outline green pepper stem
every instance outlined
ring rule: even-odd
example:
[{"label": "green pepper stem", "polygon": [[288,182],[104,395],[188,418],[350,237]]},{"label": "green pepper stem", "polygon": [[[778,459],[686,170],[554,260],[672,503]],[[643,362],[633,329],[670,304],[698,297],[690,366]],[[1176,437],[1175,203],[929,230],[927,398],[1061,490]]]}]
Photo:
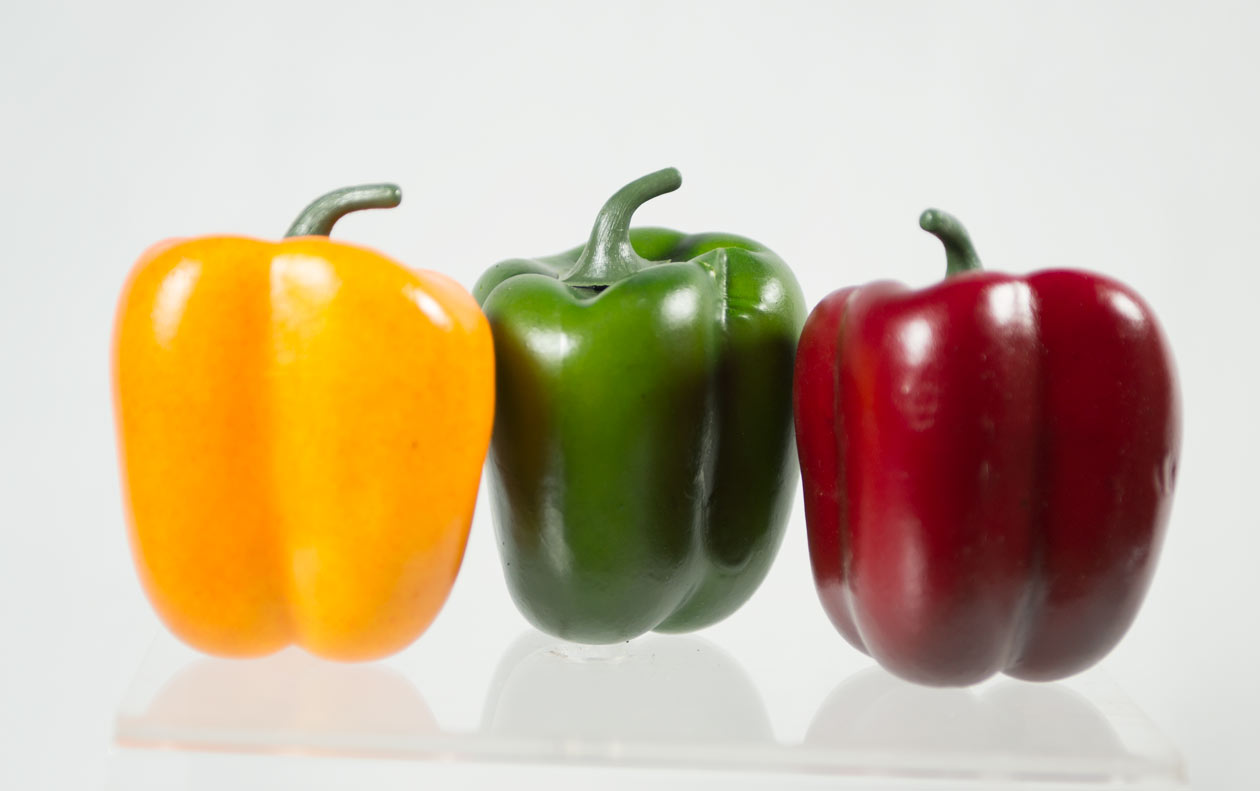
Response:
[{"label": "green pepper stem", "polygon": [[599,287],[608,286],[649,266],[651,262],[639,256],[633,248],[629,235],[630,221],[636,209],[648,200],[675,190],[681,186],[681,175],[675,168],[666,168],[639,178],[618,190],[604,205],[598,214],[588,242],[574,267],[560,279],[569,286]]},{"label": "green pepper stem", "polygon": [[401,201],[401,190],[397,185],[386,183],[347,187],[332,191],[316,199],[301,212],[285,234],[285,238],[312,235],[327,236],[336,222],[350,212],[366,209],[397,207]]},{"label": "green pepper stem", "polygon": [[982,269],[982,264],[966,230],[957,218],[945,212],[935,209],[928,209],[921,214],[919,221],[921,228],[937,237],[944,245],[947,257],[946,278],[965,272]]}]

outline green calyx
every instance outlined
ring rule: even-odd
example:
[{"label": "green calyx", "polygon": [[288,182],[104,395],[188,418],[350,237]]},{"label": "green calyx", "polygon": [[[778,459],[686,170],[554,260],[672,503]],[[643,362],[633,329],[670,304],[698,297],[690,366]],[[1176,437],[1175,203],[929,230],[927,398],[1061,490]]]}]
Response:
[{"label": "green calyx", "polygon": [[652,263],[639,255],[631,244],[629,232],[631,219],[635,211],[646,201],[675,190],[681,186],[681,175],[676,168],[666,168],[641,177],[618,190],[604,205],[598,214],[588,242],[573,268],[559,278],[569,286],[604,287],[611,285],[647,267]]},{"label": "green calyx", "polygon": [[330,192],[316,199],[301,212],[285,234],[286,238],[304,236],[327,236],[336,222],[350,212],[367,209],[392,208],[401,203],[401,189],[395,184],[381,183],[347,187]]},{"label": "green calyx", "polygon": [[946,278],[965,272],[982,269],[981,261],[966,230],[958,219],[948,213],[935,209],[928,209],[921,214],[919,222],[922,229],[936,236],[944,245],[947,257]]}]

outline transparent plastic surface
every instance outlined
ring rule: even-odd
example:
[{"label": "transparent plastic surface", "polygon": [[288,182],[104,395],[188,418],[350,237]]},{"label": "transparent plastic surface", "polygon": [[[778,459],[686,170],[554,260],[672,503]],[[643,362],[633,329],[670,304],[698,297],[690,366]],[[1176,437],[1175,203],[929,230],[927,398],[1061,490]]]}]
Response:
[{"label": "transparent plastic surface", "polygon": [[[967,690],[931,689],[905,683],[869,664],[841,678],[829,694],[782,701],[767,697],[732,654],[696,636],[649,637],[610,647],[574,646],[530,631],[508,645],[489,678],[457,673],[462,657],[405,653],[393,661],[347,665],[321,661],[293,648],[261,660],[233,661],[203,657],[163,635],[153,643],[118,711],[116,737],[120,747],[494,763],[502,761],[775,773],[790,778],[823,775],[893,787],[900,785],[966,787],[1176,788],[1185,784],[1180,754],[1100,669],[1062,682],[1033,684],[1000,678]],[[774,695],[788,697],[798,686],[774,684]],[[811,657],[799,657],[801,679],[809,676]]]}]

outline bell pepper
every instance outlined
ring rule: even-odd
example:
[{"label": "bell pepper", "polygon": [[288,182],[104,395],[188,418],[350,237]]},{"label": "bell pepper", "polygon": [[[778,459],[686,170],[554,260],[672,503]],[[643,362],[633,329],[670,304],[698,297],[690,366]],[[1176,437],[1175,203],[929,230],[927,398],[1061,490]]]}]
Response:
[{"label": "bell pepper", "polygon": [[376,658],[407,646],[428,626],[447,597],[462,559],[493,417],[493,351],[488,324],[469,294],[443,274],[409,270],[378,252],[325,238],[336,220],[349,211],[398,205],[400,192],[394,185],[370,185],[333,192],[310,205],[280,242],[228,236],[168,240],[144,253],[129,276],[118,305],[113,345],[114,395],[124,494],[133,555],[143,587],[161,619],[179,638],[207,653],[238,657],[263,655],[295,642],[319,656],[346,660]]},{"label": "bell pepper", "polygon": [[630,183],[603,205],[586,245],[552,257],[504,261],[486,272],[473,290],[491,323],[495,345],[497,394],[489,482],[507,586],[520,610],[538,628],[564,639],[589,643],[621,642],[651,630],[680,633],[712,624],[736,610],[762,582],[781,541],[797,477],[791,421],[791,375],[796,343],[805,312],[801,289],[783,261],[757,242],[726,234],[691,235],[657,228],[629,229],[632,214],[644,201],[680,187],[679,172],[667,168]]},{"label": "bell pepper", "polygon": [[948,263],[946,281],[916,292],[890,281],[835,291],[814,308],[804,328],[794,372],[796,423],[812,568],[823,607],[842,636],[900,677],[932,685],[968,685],[1000,672],[1038,681],[1064,677],[1094,664],[1118,642],[1136,615],[1154,569],[1169,515],[1180,446],[1179,395],[1168,344],[1149,308],[1131,288],[1096,274],[1060,269],[1019,277],[982,271],[970,239],[956,218],[928,209],[920,225],[944,242]]}]

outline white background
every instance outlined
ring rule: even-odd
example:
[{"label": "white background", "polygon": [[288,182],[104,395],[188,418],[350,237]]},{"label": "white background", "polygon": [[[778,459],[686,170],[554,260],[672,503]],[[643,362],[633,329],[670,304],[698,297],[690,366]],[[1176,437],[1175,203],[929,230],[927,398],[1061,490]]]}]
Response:
[{"label": "white background", "polygon": [[[1254,740],[1260,733],[1257,538],[1257,266],[1260,16],[1254,4],[665,3],[307,3],[6,3],[0,13],[0,469],[0,787],[98,787],[109,770],[112,715],[157,625],[135,580],[123,531],[108,384],[108,340],[116,295],[129,266],[149,243],[167,236],[228,232],[276,238],[306,201],[335,186],[388,179],[404,186],[403,206],[344,219],[334,235],[376,247],[413,266],[445,270],[469,288],[483,269],[502,258],[554,252],[584,240],[596,207],[623,182],[668,164],[682,169],[684,188],[643,208],[638,221],[693,230],[733,230],[770,244],[796,271],[811,306],[835,287],[885,276],[925,285],[944,272],[940,245],[916,228],[920,209],[939,205],[965,220],[988,267],[1020,273],[1060,265],[1098,270],[1134,285],[1161,317],[1177,355],[1186,408],[1181,476],[1164,554],[1143,612],[1104,667],[1185,753],[1196,788],[1255,786]],[[799,508],[770,579],[744,610],[704,635],[739,658],[771,695],[792,684],[791,651],[841,649],[812,593]],[[466,641],[469,673],[489,673],[503,648],[525,627],[502,587],[487,508],[480,507],[453,599],[425,640]]]}]

